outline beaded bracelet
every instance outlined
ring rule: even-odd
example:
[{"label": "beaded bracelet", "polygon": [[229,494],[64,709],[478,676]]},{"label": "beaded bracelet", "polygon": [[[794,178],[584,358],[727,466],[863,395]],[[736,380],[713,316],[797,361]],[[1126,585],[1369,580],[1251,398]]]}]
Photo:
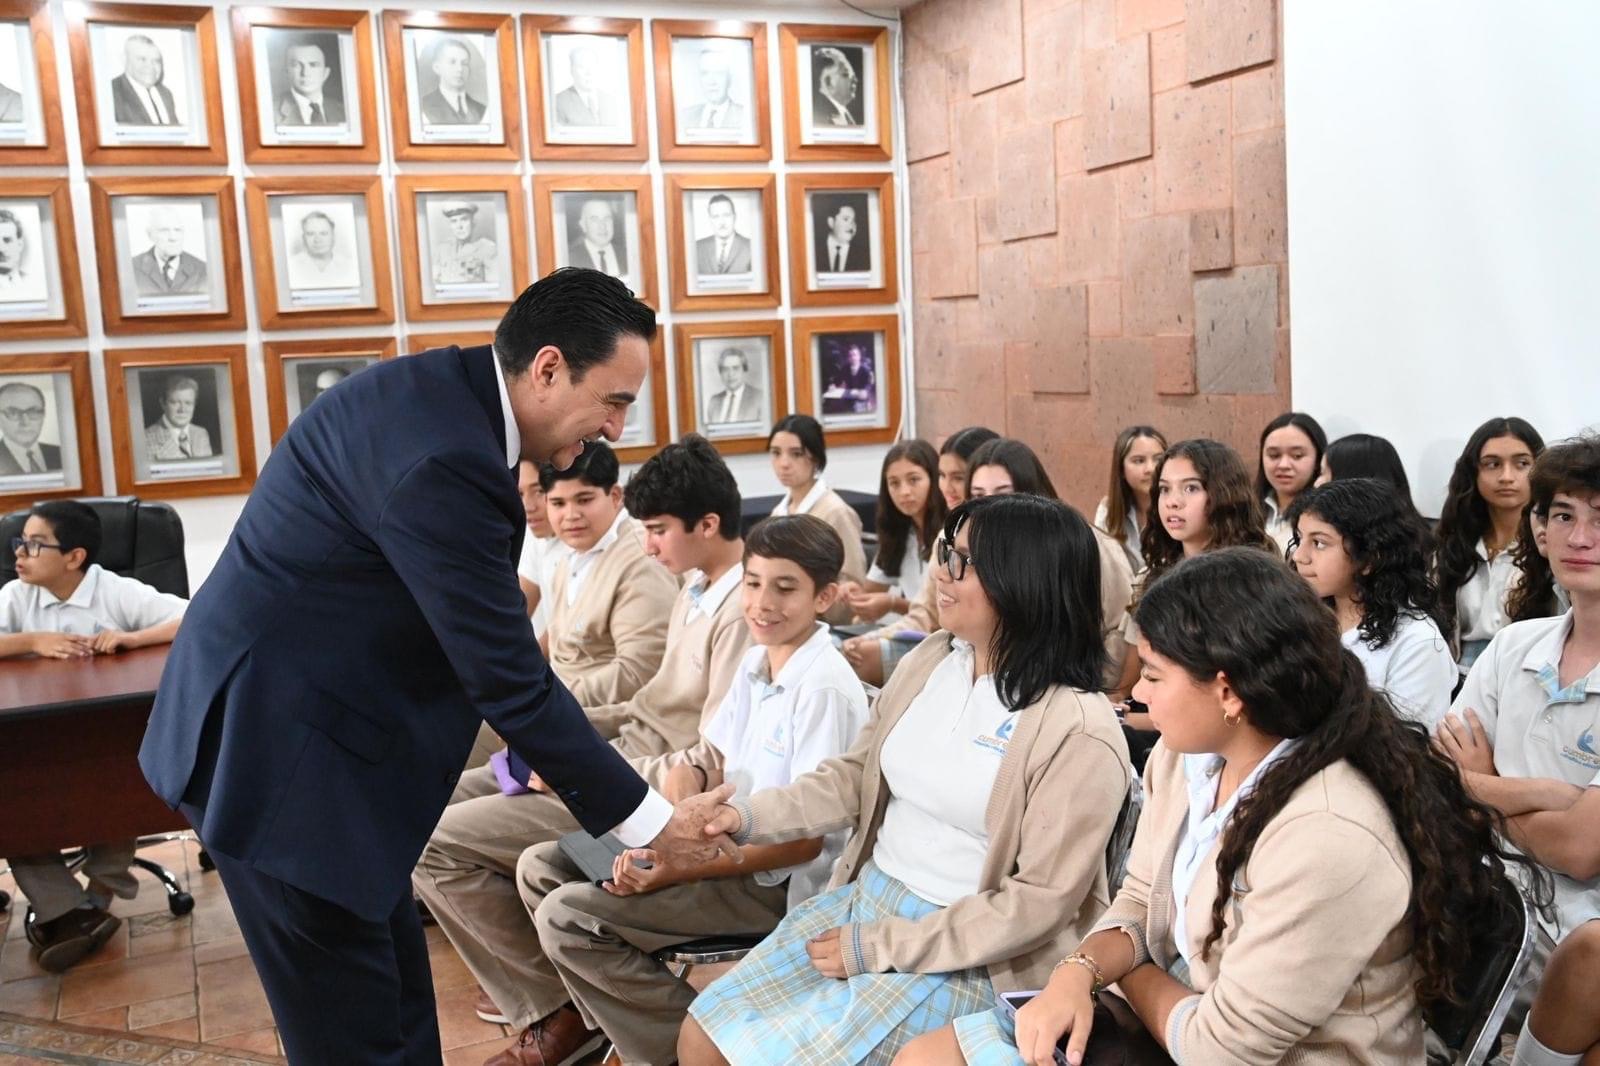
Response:
[{"label": "beaded bracelet", "polygon": [[1074,951],[1060,960],[1052,970],[1052,974],[1063,965],[1073,964],[1085,967],[1091,972],[1092,978],[1091,994],[1098,994],[1106,985],[1103,973],[1095,960],[1088,955],[1080,951]]}]

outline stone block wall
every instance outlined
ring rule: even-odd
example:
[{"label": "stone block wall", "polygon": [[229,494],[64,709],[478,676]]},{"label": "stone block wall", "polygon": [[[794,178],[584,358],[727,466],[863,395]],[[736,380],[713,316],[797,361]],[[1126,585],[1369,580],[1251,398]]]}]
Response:
[{"label": "stone block wall", "polygon": [[1132,421],[1155,423],[1172,439],[1206,435],[1230,442],[1250,461],[1261,426],[1289,406],[1287,264],[1281,41],[1276,0],[925,0],[904,14],[917,419],[920,435],[933,440],[964,424],[985,423],[1038,448],[1065,498],[1087,511],[1103,495],[1114,435]]}]

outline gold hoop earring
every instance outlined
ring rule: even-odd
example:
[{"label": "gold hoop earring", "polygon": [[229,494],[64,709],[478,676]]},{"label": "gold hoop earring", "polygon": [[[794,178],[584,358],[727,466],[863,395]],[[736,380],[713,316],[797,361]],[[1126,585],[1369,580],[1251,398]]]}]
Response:
[{"label": "gold hoop earring", "polygon": [[1223,718],[1224,722],[1231,727],[1237,726],[1242,720],[1242,714],[1231,715],[1224,713]]}]

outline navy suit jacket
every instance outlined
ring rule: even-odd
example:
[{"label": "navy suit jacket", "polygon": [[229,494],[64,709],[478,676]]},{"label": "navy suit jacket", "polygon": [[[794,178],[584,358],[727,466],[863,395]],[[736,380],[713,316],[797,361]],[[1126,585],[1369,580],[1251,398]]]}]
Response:
[{"label": "navy suit jacket", "polygon": [[642,780],[598,734],[538,651],[514,569],[526,526],[513,471],[506,466],[504,421],[489,346],[441,349],[377,365],[332,390],[298,417],[271,453],[216,567],[197,592],[169,655],[139,758],[154,791],[189,818],[207,847],[375,922],[385,920],[409,887],[410,874],[454,787],[482,719],[487,721],[561,798],[586,830],[603,834],[633,813],[647,791]]}]

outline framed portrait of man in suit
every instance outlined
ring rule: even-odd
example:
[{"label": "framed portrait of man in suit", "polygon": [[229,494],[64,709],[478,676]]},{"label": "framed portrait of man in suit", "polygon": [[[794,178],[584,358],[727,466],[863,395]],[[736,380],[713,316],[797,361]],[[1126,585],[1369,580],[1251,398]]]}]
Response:
[{"label": "framed portrait of man in suit", "polygon": [[211,8],[154,7],[141,5],[75,4],[68,11],[75,74],[81,98],[90,102],[89,113],[80,117],[86,163],[220,163],[226,160],[216,56],[214,14]]},{"label": "framed portrait of man in suit", "polygon": [[240,7],[233,8],[234,51],[238,66],[246,159],[251,162],[376,162],[378,158],[371,16],[365,11],[317,10]]},{"label": "framed portrait of man in suit", "polygon": [[786,414],[787,376],[782,323],[763,319],[759,321],[689,323],[675,326],[676,356],[679,368],[679,432],[698,432],[717,443],[720,450],[731,453],[761,450],[773,423]]},{"label": "framed portrait of man in suit", "polygon": [[248,490],[255,477],[255,465],[243,345],[196,348],[108,349],[104,354],[119,491],[158,490],[165,496],[207,495]]},{"label": "framed portrait of man in suit", "polygon": [[533,157],[540,158],[643,160],[649,151],[644,132],[643,33],[641,20],[524,15],[522,21]]},{"label": "framed portrait of man in suit", "polygon": [[787,158],[794,161],[847,160],[885,161],[891,158],[888,39],[887,28],[868,26],[779,25],[779,49],[784,81],[785,138]]},{"label": "framed portrait of man in suit", "polygon": [[764,160],[770,158],[770,124],[766,70],[766,24],[659,20],[653,21],[661,157],[665,160]]},{"label": "framed portrait of man in suit", "polygon": [[259,315],[264,329],[326,325],[379,324],[393,322],[388,245],[381,179],[362,176],[247,178],[246,197]]},{"label": "framed portrait of man in suit", "polygon": [[263,346],[267,388],[269,439],[274,445],[301,412],[324,393],[350,377],[380,360],[394,357],[397,349],[393,336],[269,342]]},{"label": "framed portrait of man in suit", "polygon": [[769,173],[688,174],[670,171],[666,176],[666,186],[673,308],[681,310],[713,310],[778,306],[781,296],[776,253],[776,177]]},{"label": "framed portrait of man in suit", "polygon": [[388,11],[384,13],[385,62],[388,66],[396,159],[515,159],[521,157],[516,50],[513,19],[511,15]]},{"label": "framed portrait of man in suit", "polygon": [[82,336],[84,329],[83,308],[76,243],[66,178],[0,178],[0,332],[9,339],[70,336]]},{"label": "framed portrait of man in suit", "polygon": [[792,300],[796,305],[894,303],[898,289],[896,276],[893,177],[888,173],[820,174],[808,172],[789,176],[790,239]]},{"label": "framed portrait of man in suit", "polygon": [[436,176],[404,175],[396,180],[401,223],[402,276],[409,318],[443,318],[498,317],[510,301],[527,285],[527,249],[521,190],[515,176]]},{"label": "framed portrait of man in suit", "polygon": [[643,462],[670,439],[670,432],[665,353],[665,330],[660,330],[651,344],[649,367],[635,401],[628,409],[621,434],[614,446],[619,461],[626,463]]},{"label": "framed portrait of man in suit", "polygon": [[101,484],[87,352],[8,355],[0,375],[0,507],[9,510],[42,499],[73,495],[98,494]]},{"label": "framed portrait of man in suit", "polygon": [[535,176],[535,197],[540,263],[548,269],[576,266],[599,270],[621,279],[634,293],[647,302],[654,302],[654,223],[648,177],[641,175],[561,175]]},{"label": "framed portrait of man in suit", "polygon": [[898,316],[890,315],[799,317],[792,319],[792,348],[795,360],[797,409],[818,418],[831,441],[856,444],[892,442],[901,418],[901,376]]},{"label": "framed portrait of man in suit", "polygon": [[35,41],[51,41],[51,22],[47,0],[0,0],[0,162],[15,164],[65,164],[66,158],[62,132],[54,55],[52,48],[35,49]]}]

